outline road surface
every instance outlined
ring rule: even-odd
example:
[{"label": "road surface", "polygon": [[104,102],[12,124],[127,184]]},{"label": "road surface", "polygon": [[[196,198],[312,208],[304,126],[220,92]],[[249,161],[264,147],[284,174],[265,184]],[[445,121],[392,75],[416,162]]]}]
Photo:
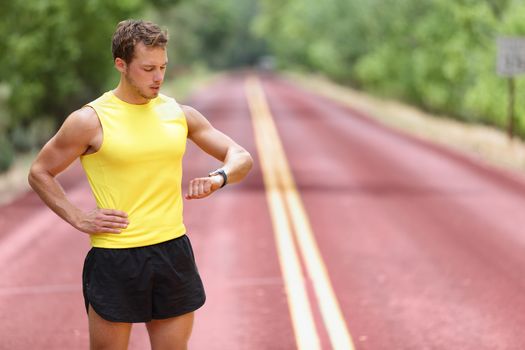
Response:
[{"label": "road surface", "polygon": [[[194,94],[189,103],[203,113],[215,126],[247,148],[256,161],[251,174],[243,183],[225,187],[206,200],[185,201],[185,221],[207,292],[207,303],[197,313],[190,349],[200,350],[359,349],[448,349],[525,349],[525,295],[525,215],[525,179],[522,175],[507,173],[451,151],[382,126],[361,113],[304,90],[279,77],[231,74]],[[0,349],[88,349],[88,332],[81,291],[81,267],[89,246],[88,237],[77,232],[45,208],[32,192],[0,209]],[[95,204],[80,168],[76,163],[61,177],[69,197],[82,208],[90,209]],[[188,142],[183,185],[195,176],[202,176],[221,165]],[[129,349],[149,349],[145,327],[140,324],[134,326]]]}]

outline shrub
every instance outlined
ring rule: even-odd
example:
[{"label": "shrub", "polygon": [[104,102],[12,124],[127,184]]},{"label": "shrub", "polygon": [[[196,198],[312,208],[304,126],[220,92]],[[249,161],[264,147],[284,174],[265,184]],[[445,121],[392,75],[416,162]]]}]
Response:
[{"label": "shrub", "polygon": [[14,150],[11,144],[5,136],[6,135],[0,135],[0,172],[3,172],[9,169],[14,159]]}]

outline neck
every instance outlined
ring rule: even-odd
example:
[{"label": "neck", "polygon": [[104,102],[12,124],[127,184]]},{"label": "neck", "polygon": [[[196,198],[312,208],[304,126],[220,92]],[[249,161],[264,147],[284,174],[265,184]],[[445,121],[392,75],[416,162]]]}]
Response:
[{"label": "neck", "polygon": [[121,77],[120,81],[118,85],[115,90],[113,90],[114,95],[123,101],[132,104],[147,104],[150,100],[140,95],[134,88],[124,81],[124,78]]}]

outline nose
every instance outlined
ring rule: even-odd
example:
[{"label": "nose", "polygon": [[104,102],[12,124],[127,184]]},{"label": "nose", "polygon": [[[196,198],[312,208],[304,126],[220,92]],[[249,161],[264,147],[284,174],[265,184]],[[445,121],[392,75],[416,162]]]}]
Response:
[{"label": "nose", "polygon": [[153,77],[155,83],[159,83],[163,81],[164,73],[165,72],[158,70],[160,71],[156,71]]}]

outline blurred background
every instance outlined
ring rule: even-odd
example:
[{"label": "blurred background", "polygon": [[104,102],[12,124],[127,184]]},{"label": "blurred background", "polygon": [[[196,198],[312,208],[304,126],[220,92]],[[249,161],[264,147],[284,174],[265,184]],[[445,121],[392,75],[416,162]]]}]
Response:
[{"label": "blurred background", "polygon": [[[69,113],[114,86],[118,77],[113,70],[110,46],[110,39],[117,22],[127,18],[143,18],[157,22],[170,31],[169,52],[170,62],[167,84],[177,84],[182,99],[194,80],[211,75],[215,72],[256,66],[260,68],[299,72],[303,75],[315,73],[334,81],[385,98],[392,98],[418,107],[425,111],[472,123],[480,123],[502,128],[506,126],[508,96],[507,81],[496,74],[496,38],[501,35],[519,36],[525,33],[525,0],[326,0],[321,2],[310,0],[229,0],[155,1],[125,0],[113,1],[93,0],[79,1],[51,0],[31,1],[0,1],[0,172],[5,172],[18,159],[42,146]],[[516,136],[525,137],[523,82],[519,78],[516,82]]]},{"label": "blurred background", "polygon": [[[257,149],[251,128],[244,77],[236,72],[257,69],[280,128],[291,166],[305,202],[329,272],[348,325],[361,349],[525,349],[522,326],[525,322],[523,212],[525,192],[522,175],[514,177],[448,152],[382,127],[379,122],[487,160],[525,172],[525,81],[514,77],[514,137],[507,136],[511,80],[497,74],[498,38],[525,36],[525,0],[37,0],[0,0],[0,257],[4,267],[0,276],[0,349],[61,349],[41,344],[75,344],[62,349],[84,348],[89,340],[82,307],[79,279],[82,253],[89,245],[70,234],[72,229],[46,209],[34,193],[26,192],[28,167],[38,151],[71,112],[116,86],[119,76],[112,65],[111,38],[118,21],[138,17],[156,22],[169,31],[169,64],[163,92],[181,101],[191,101],[191,92],[204,86],[197,107],[216,125],[258,157],[266,152]],[[254,170],[250,180],[208,201],[185,204],[185,218],[192,232],[211,301],[195,331],[195,349],[260,349],[293,348],[292,330],[264,195],[262,173]],[[64,186],[80,204],[91,205],[88,188],[79,186],[81,171],[75,167]],[[193,157],[186,176],[199,176],[216,167],[204,153],[188,148]],[[147,339],[142,327],[142,339],[134,349],[143,349]],[[320,328],[324,348],[328,348],[327,331]],[[306,278],[313,301],[314,280]],[[322,325],[321,312],[313,310],[318,325]],[[292,89],[288,79],[305,89]],[[237,231],[229,229],[234,220]]]}]

